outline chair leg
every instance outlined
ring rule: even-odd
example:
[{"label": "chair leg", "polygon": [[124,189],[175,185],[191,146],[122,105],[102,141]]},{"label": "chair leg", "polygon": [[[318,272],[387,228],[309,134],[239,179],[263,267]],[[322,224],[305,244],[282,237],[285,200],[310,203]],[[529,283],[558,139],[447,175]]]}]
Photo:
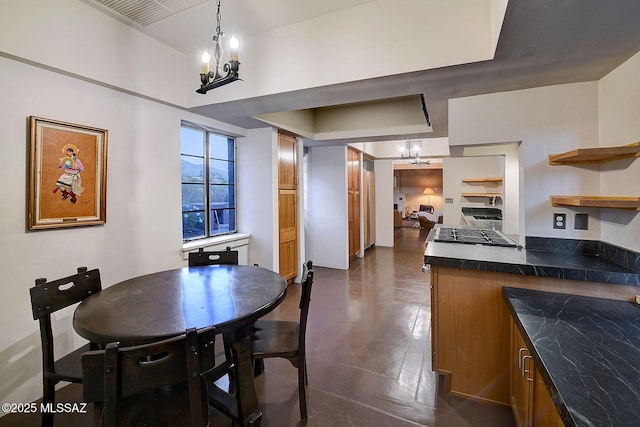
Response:
[{"label": "chair leg", "polygon": [[264,360],[262,359],[254,359],[254,374],[253,372],[254,378],[255,378],[264,373]]},{"label": "chair leg", "polygon": [[[55,399],[55,382],[45,378],[43,381],[43,403],[54,403]],[[42,427],[53,427],[53,418],[54,414],[51,412],[42,412]]]},{"label": "chair leg", "polygon": [[305,423],[307,420],[307,415],[306,392],[307,377],[306,366],[306,362],[303,357],[302,357],[298,367],[298,379],[299,397],[299,401],[301,420]]},{"label": "chair leg", "polygon": [[231,369],[228,369],[227,373],[229,384],[229,393],[235,394],[235,385],[236,383],[234,375],[233,358],[231,347],[229,343],[225,339],[224,344],[225,356],[227,363],[231,363]]}]

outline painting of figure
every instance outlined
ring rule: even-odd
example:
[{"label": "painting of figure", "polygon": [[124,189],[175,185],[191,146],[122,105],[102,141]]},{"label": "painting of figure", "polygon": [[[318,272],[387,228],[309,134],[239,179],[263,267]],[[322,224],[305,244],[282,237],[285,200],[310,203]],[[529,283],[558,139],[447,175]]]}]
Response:
[{"label": "painting of figure", "polygon": [[59,189],[62,196],[61,200],[69,199],[71,203],[77,203],[77,198],[83,191],[81,173],[85,168],[77,155],[79,148],[72,144],[66,144],[62,150],[65,154],[65,157],[60,158],[56,167],[63,172],[56,182],[56,186],[53,190],[53,193],[57,193]]},{"label": "painting of figure", "polygon": [[106,152],[107,130],[31,117],[29,188],[28,228],[32,230],[37,229],[103,224],[106,220]]}]

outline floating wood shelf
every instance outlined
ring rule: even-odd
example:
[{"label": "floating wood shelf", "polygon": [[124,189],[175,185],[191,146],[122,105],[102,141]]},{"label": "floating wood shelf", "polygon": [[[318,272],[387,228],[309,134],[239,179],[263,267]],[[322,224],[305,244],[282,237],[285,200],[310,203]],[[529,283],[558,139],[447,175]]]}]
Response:
[{"label": "floating wood shelf", "polygon": [[488,198],[495,197],[502,197],[502,193],[462,193],[461,196],[464,197],[490,197]]},{"label": "floating wood shelf", "polygon": [[551,196],[551,202],[553,206],[591,207],[621,209],[636,210],[640,210],[640,197],[629,197],[607,196]]},{"label": "floating wood shelf", "polygon": [[488,177],[484,178],[466,178],[462,179],[462,182],[471,184],[478,183],[500,183],[504,180],[503,179],[502,177]]},{"label": "floating wood shelf", "polygon": [[559,154],[549,154],[549,165],[577,164],[598,163],[617,160],[627,158],[640,157],[640,142],[630,144],[616,147],[589,148],[585,149],[577,149]]}]

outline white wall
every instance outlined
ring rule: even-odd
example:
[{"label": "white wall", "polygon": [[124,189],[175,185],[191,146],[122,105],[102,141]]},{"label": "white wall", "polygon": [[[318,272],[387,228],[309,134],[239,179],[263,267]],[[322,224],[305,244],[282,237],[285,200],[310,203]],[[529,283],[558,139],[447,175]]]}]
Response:
[{"label": "white wall", "polygon": [[[599,85],[600,135],[600,146],[611,146],[624,145],[640,141],[640,104],[637,97],[640,92],[640,53],[637,54],[601,80]],[[640,159],[635,158],[602,164],[600,173],[602,194],[608,195],[635,196],[640,196]],[[602,235],[606,236],[606,240],[620,246],[635,250],[640,252],[640,214],[634,211],[612,210],[602,210]]]},{"label": "white wall", "polygon": [[[180,52],[152,39],[138,31],[77,0],[42,1],[38,0],[2,0],[0,18],[0,56],[6,56],[56,69],[92,82],[119,88],[176,105],[186,106],[188,93],[195,91],[197,70],[188,70],[188,58]],[[41,86],[40,82],[32,80],[31,84]]]},{"label": "white wall", "polygon": [[310,154],[307,173],[308,180],[307,191],[307,240],[309,252],[306,256],[314,261],[314,265],[340,269],[348,269],[349,265],[348,246],[347,172],[347,147],[333,146],[335,147],[313,147],[309,149]]},{"label": "white wall", "polygon": [[[490,198],[482,197],[462,197],[461,193],[466,192],[473,193],[502,192],[502,184],[496,186],[489,184],[485,186],[462,183],[464,178],[504,177],[504,156],[485,156],[483,157],[464,157],[443,159],[443,199],[451,198],[454,203],[445,203],[443,211],[443,224],[458,225],[462,224],[462,207],[489,207]],[[499,200],[497,208],[503,209],[504,205]]]},{"label": "white wall", "polygon": [[[520,235],[601,240],[601,209],[583,209],[579,212],[589,214],[589,230],[574,230],[573,226],[575,210],[561,207],[551,207],[550,195],[598,194],[600,190],[600,179],[593,166],[549,166],[548,154],[560,153],[578,148],[598,146],[598,82],[585,82],[492,94],[449,100],[449,136],[451,145],[469,145],[521,141],[521,166],[523,173],[523,203],[524,227],[520,227]],[[567,213],[567,229],[561,230],[552,228],[552,217],[554,212]]]},{"label": "white wall", "polygon": [[[2,284],[5,297],[0,300],[0,324],[4,325],[0,340],[0,402],[30,402],[42,396],[38,323],[32,319],[28,290],[39,276],[53,279],[73,274],[78,266],[101,269],[104,287],[134,276],[187,265],[182,258],[180,162],[180,124],[183,119],[234,134],[241,134],[244,130],[180,110],[16,61],[0,57],[0,127],[2,134],[0,145],[8,157],[4,167],[0,168],[0,179],[3,183],[3,201],[0,205],[0,232]],[[101,128],[108,130],[107,198],[106,225],[26,232],[27,119],[30,115]],[[62,354],[82,344],[71,326],[72,309],[54,317],[54,323],[59,325],[56,350]]]},{"label": "white wall", "polygon": [[277,168],[273,160],[277,158],[277,131],[272,128],[247,130],[247,137],[237,139],[238,155],[237,175],[238,211],[238,230],[251,230],[251,238],[249,248],[249,264],[255,264],[278,271],[279,267],[278,258],[279,253],[277,245],[278,240],[277,195]]},{"label": "white wall", "polygon": [[393,160],[375,160],[374,166],[376,177],[375,202],[376,216],[376,246],[394,247],[394,242],[393,195]]}]

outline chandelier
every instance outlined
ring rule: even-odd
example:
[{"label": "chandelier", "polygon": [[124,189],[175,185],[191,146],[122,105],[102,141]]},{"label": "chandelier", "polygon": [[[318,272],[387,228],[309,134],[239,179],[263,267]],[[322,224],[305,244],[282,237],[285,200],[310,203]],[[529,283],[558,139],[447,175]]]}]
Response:
[{"label": "chandelier", "polygon": [[405,146],[401,148],[401,157],[404,159],[418,159],[420,150],[422,147],[422,140],[407,140]]},{"label": "chandelier", "polygon": [[408,159],[410,164],[416,166],[427,166],[432,162],[429,160],[422,160],[420,157],[420,151],[422,148],[422,139],[413,139],[406,142],[404,147],[400,148],[400,156],[404,159]]},{"label": "chandelier", "polygon": [[422,140],[409,140],[405,142],[405,146],[401,148],[401,159],[408,159],[410,164],[417,166],[429,165],[431,161],[420,159],[419,155],[422,148]]},{"label": "chandelier", "polygon": [[238,52],[239,42],[235,37],[231,37],[229,41],[230,53],[230,60],[227,64],[222,62],[223,50],[221,45],[224,34],[221,29],[221,23],[220,0],[217,0],[217,12],[216,16],[217,20],[216,34],[212,37],[215,44],[213,55],[214,64],[210,70],[210,63],[211,57],[206,50],[202,55],[202,66],[200,74],[201,87],[195,92],[205,94],[209,90],[225,85],[234,81],[239,80],[239,69]]}]

